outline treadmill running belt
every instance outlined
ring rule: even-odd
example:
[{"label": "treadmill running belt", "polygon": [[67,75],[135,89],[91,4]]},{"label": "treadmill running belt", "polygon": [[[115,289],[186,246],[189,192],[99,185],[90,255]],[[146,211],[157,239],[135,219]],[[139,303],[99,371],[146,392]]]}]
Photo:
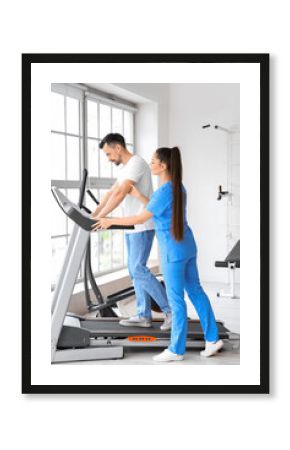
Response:
[{"label": "treadmill running belt", "polygon": [[[156,338],[161,338],[170,339],[170,331],[164,331],[160,329],[162,321],[152,321],[152,327],[148,328],[138,327],[126,327],[119,325],[119,323],[115,321],[105,321],[90,319],[92,320],[81,320],[81,327],[90,331],[91,337],[113,337],[124,338],[136,335],[149,336],[153,336]],[[199,321],[188,321],[188,330],[187,339],[194,339],[203,340],[204,336]],[[221,322],[217,322],[219,333],[219,337],[222,339],[228,338],[229,331]]]}]

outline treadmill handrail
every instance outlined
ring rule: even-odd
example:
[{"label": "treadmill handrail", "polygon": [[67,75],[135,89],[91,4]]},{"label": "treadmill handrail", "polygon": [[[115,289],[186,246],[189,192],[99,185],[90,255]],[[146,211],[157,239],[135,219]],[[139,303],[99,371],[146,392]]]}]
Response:
[{"label": "treadmill handrail", "polygon": [[[54,196],[58,204],[65,214],[82,228],[88,231],[92,231],[92,227],[97,221],[91,217],[91,215],[69,200],[57,187],[53,186],[51,189]],[[134,229],[134,226],[113,225],[107,229]]]}]

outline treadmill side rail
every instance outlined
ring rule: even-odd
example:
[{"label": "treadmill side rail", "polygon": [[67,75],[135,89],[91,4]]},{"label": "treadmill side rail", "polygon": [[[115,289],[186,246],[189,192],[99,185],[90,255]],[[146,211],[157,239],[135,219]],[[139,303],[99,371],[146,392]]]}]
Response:
[{"label": "treadmill side rail", "polygon": [[89,232],[79,227],[75,223],[73,234],[77,237],[74,239],[70,239],[67,255],[65,260],[66,264],[64,264],[59,278],[59,284],[56,293],[56,295],[53,300],[51,335],[51,360],[54,361],[54,353],[56,350],[58,341],[62,328],[73,290],[75,282],[88,240],[89,236]]}]

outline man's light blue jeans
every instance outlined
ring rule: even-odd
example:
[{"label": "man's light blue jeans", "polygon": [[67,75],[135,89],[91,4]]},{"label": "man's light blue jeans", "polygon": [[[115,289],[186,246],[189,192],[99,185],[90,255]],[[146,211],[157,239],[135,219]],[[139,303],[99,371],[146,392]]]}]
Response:
[{"label": "man's light blue jeans", "polygon": [[134,286],[136,295],[136,302],[137,314],[141,317],[151,319],[151,297],[152,297],[164,313],[170,313],[170,309],[167,298],[165,289],[161,284],[146,266],[148,260],[152,245],[155,232],[151,230],[141,232],[125,234],[128,254],[128,270]]}]

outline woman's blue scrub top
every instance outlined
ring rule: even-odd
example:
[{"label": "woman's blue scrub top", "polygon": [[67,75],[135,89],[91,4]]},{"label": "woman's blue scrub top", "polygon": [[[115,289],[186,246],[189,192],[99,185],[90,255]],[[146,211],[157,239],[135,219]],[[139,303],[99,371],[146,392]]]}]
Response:
[{"label": "woman's blue scrub top", "polygon": [[172,218],[173,196],[173,190],[172,183],[170,180],[155,191],[145,209],[153,214],[153,220],[156,234],[160,248],[161,256],[163,261],[173,262],[177,261],[186,260],[196,256],[196,244],[191,230],[187,223],[186,212],[186,191],[183,186],[183,190],[185,198],[184,205],[184,237],[182,241],[176,241],[173,236],[172,231]]}]

